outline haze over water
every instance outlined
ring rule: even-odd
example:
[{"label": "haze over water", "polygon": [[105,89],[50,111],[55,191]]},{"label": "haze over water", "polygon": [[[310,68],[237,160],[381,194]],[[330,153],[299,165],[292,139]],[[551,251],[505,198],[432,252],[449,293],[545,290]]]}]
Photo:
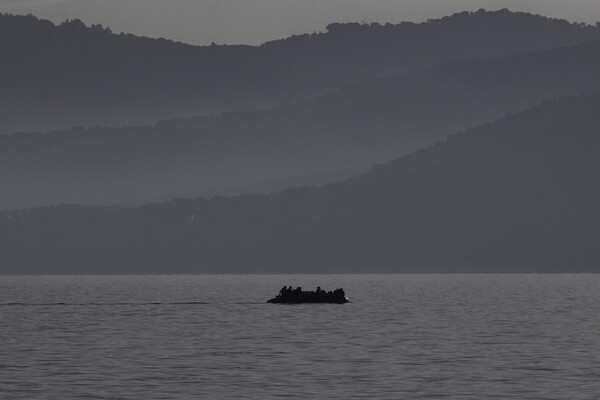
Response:
[{"label": "haze over water", "polygon": [[[502,398],[537,399],[591,399],[600,396],[600,338],[600,275],[327,275],[162,276],[0,277],[0,399],[72,399],[259,398],[355,398],[424,399],[439,398],[472,399]],[[344,305],[301,305],[291,306],[264,304],[284,285],[300,285],[306,289],[343,287],[352,303]]]}]

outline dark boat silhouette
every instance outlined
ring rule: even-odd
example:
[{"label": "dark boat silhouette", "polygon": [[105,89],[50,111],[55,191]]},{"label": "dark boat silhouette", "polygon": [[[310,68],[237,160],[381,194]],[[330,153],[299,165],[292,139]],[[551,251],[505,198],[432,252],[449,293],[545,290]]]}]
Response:
[{"label": "dark boat silhouette", "polygon": [[301,286],[294,289],[290,286],[288,287],[284,286],[275,298],[268,300],[268,303],[293,304],[312,303],[322,303],[339,304],[348,303],[349,301],[345,296],[344,290],[340,288],[333,291],[325,291],[318,287],[317,287],[316,291],[302,291]]}]

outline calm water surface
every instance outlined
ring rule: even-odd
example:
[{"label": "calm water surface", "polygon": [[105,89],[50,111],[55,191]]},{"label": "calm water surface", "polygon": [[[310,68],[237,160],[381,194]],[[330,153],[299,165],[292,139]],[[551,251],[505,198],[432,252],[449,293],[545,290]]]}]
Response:
[{"label": "calm water surface", "polygon": [[[319,276],[296,275],[258,276],[0,277],[0,399],[142,399],[307,398],[334,399],[477,399],[500,398],[531,399],[600,399],[600,275],[353,275]],[[344,287],[352,302],[344,305],[278,305],[264,304],[284,285],[300,285],[307,289]]]}]

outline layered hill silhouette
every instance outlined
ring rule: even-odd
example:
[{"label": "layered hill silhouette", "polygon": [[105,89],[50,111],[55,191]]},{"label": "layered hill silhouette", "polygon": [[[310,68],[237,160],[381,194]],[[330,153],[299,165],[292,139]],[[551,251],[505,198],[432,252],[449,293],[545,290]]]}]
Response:
[{"label": "layered hill silhouette", "polygon": [[192,46],[165,40],[114,34],[98,24],[88,28],[78,19],[58,25],[30,16],[0,15],[0,53],[4,56],[0,67],[0,133],[23,131],[42,131],[75,126],[110,126],[143,124],[177,116],[212,113],[230,110],[264,107],[306,99],[340,88],[347,83],[419,70],[443,62],[454,62],[476,58],[496,57],[564,46],[600,38],[600,28],[504,10],[493,12],[460,13],[452,16],[419,24],[407,23],[392,25],[330,24],[324,33],[296,36],[258,46]]},{"label": "layered hill silhouette", "polygon": [[348,85],[343,89],[307,102],[277,107],[269,110],[228,113],[221,116],[172,119],[153,126],[129,128],[74,129],[43,134],[22,134],[0,136],[0,209],[29,207],[65,203],[107,205],[152,202],[163,199],[259,190],[248,186],[258,182],[280,182],[280,185],[263,185],[263,191],[298,184],[329,183],[382,161],[392,159],[444,138],[447,134],[486,123],[548,99],[600,90],[600,41],[593,41],[572,46],[506,57],[443,64],[417,72]]},{"label": "layered hill silhouette", "polygon": [[175,201],[136,208],[63,206],[0,212],[0,235],[4,244],[0,259],[3,273],[118,273],[243,272],[520,272],[597,271],[600,265],[600,183],[598,179],[600,172],[600,94],[550,101],[484,126],[449,136],[446,140],[377,167],[364,175],[325,187],[305,187],[267,195]]}]

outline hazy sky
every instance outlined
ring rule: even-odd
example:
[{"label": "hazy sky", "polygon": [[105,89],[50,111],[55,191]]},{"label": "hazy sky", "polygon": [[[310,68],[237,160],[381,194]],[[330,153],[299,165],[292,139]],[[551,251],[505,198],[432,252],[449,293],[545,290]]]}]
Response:
[{"label": "hazy sky", "polygon": [[320,31],[330,22],[362,21],[371,22],[399,22],[405,20],[419,21],[465,10],[509,8],[513,10],[522,10],[575,21],[592,23],[600,19],[600,0],[0,0],[0,12],[29,13],[58,22],[68,18],[78,18],[89,24],[98,23],[111,27],[116,33],[122,31],[153,37],[163,37],[195,44],[207,44],[213,41],[220,43],[246,43],[255,44],[296,33]]}]

